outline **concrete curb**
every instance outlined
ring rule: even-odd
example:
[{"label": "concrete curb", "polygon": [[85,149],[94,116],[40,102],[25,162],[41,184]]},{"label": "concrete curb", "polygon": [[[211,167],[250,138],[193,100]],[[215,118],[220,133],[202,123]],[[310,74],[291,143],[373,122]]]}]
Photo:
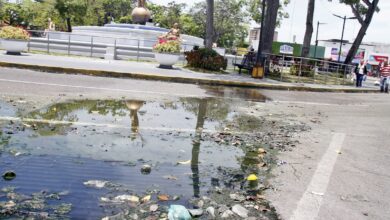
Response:
[{"label": "concrete curb", "polygon": [[378,93],[379,91],[372,89],[360,89],[350,88],[346,89],[334,88],[322,88],[302,86],[288,85],[281,85],[266,83],[262,83],[246,82],[222,80],[206,79],[193,78],[187,77],[165,76],[143,73],[145,74],[135,73],[131,73],[111,71],[97,70],[91,70],[74,68],[70,68],[50,66],[46,66],[29,64],[25,64],[4,62],[0,62],[0,67],[16,68],[23,69],[27,69],[39,71],[48,72],[71,74],[77,74],[95,76],[103,77],[126,78],[145,80],[163,81],[179,83],[210,85],[237,87],[254,88],[274,90],[287,90],[298,91],[321,92],[328,92],[351,93]]}]

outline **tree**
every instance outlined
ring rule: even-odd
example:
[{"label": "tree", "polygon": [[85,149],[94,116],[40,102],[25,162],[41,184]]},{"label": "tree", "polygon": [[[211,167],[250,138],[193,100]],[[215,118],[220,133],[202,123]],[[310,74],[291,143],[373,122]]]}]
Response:
[{"label": "tree", "polygon": [[[3,20],[10,25],[21,26],[32,29],[43,29],[47,28],[48,22],[48,18],[51,18],[56,24],[60,24],[61,19],[57,11],[54,7],[56,0],[35,1],[31,0],[25,0],[19,3],[11,3],[0,1],[3,5],[0,9],[0,20]],[[57,25],[58,28],[61,29],[65,26]]]},{"label": "tree", "polygon": [[277,25],[278,12],[280,8],[280,5],[279,0],[267,0],[266,3],[267,1],[266,13],[264,23],[265,25],[263,29],[264,33],[263,34],[263,44],[262,42],[263,49],[263,53],[272,53],[272,45],[274,37],[275,30]]},{"label": "tree", "polygon": [[[272,53],[272,46],[275,30],[276,27],[280,25],[281,20],[288,17],[288,13],[283,10],[283,6],[287,6],[290,2],[290,0],[283,0],[282,4],[280,4],[279,0],[266,0],[266,13],[263,31],[264,31],[263,37],[262,41],[263,41],[262,48],[263,52],[268,53]],[[247,7],[252,19],[256,22],[260,24],[262,14],[261,7],[261,1],[257,0],[248,0],[247,3]]]},{"label": "tree", "polygon": [[170,2],[167,6],[163,6],[154,4],[149,4],[148,7],[149,9],[152,13],[154,22],[160,26],[160,27],[167,28],[171,28],[174,23],[181,23],[181,18],[184,14],[183,12],[186,6],[187,5],[183,3],[179,4],[174,2]]},{"label": "tree", "polygon": [[[104,23],[108,23],[111,19],[118,20],[118,21],[122,18],[128,16],[130,16],[131,10],[133,8],[135,1],[131,0],[99,0],[103,2],[102,3],[104,14]],[[88,5],[92,5],[94,4],[90,4]],[[109,16],[110,18],[109,20],[108,18]]]},{"label": "tree", "polygon": [[340,2],[349,5],[351,8],[353,13],[358,21],[361,25],[361,27],[354,41],[350,50],[349,51],[345,61],[345,64],[350,64],[354,58],[361,44],[371,22],[374,14],[375,12],[379,12],[379,10],[378,6],[379,0],[340,0]]},{"label": "tree", "polygon": [[[249,12],[252,19],[254,21],[259,24],[260,24],[261,20],[261,14],[262,16],[261,7],[261,0],[248,0],[244,2],[246,2],[247,10]],[[288,13],[284,11],[284,7],[288,5],[290,2],[290,0],[283,0],[283,4],[280,4],[280,6],[278,10],[278,15],[277,26],[279,26],[282,19],[284,18],[288,18],[289,16],[289,14]],[[268,2],[265,3],[268,4]]]},{"label": "tree", "polygon": [[21,26],[24,22],[24,20],[22,16],[21,17],[22,13],[21,9],[20,4],[5,3],[3,7],[1,9],[2,13],[2,18],[5,22],[6,24],[13,25]]},{"label": "tree", "polygon": [[207,48],[211,49],[213,44],[214,25],[214,0],[207,0],[207,4],[206,15],[207,16],[206,21],[206,33],[205,44],[206,48]]},{"label": "tree", "polygon": [[86,14],[88,5],[86,0],[56,0],[55,5],[55,7],[61,17],[66,20],[67,30],[68,32],[72,32],[72,27],[71,22],[72,20],[76,22],[77,23],[81,23],[82,25],[85,14]]},{"label": "tree", "polygon": [[[215,42],[219,45],[227,47],[231,47],[234,43],[239,44],[243,38],[246,38],[248,31],[248,15],[245,11],[241,10],[244,5],[244,1],[240,0],[219,0],[215,2],[214,9],[214,24],[212,38],[211,42]],[[197,31],[199,30],[200,32],[198,36],[206,39],[206,29],[207,24],[206,17],[207,6],[205,2],[201,2],[196,4],[191,8],[189,13],[197,27]]]},{"label": "tree", "polygon": [[189,35],[194,36],[202,37],[202,33],[204,32],[204,28],[203,30],[202,26],[197,25],[194,19],[191,15],[187,14],[182,14],[180,17],[180,22],[179,22],[181,26],[182,32]]},{"label": "tree", "polygon": [[304,39],[303,46],[301,54],[302,57],[306,57],[309,55],[311,42],[313,31],[313,23],[315,7],[315,0],[309,0],[308,3],[307,15],[306,22],[306,29]]},{"label": "tree", "polygon": [[4,17],[4,13],[3,8],[4,8],[4,4],[3,0],[0,0],[0,26],[4,18],[2,17]]}]

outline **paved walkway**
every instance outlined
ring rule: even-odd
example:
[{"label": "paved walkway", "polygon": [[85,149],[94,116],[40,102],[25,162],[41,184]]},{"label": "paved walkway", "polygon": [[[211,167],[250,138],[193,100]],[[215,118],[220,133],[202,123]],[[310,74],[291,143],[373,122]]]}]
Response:
[{"label": "paved walkway", "polygon": [[286,83],[268,79],[254,79],[247,75],[240,75],[236,73],[226,74],[211,74],[195,72],[182,68],[178,67],[172,70],[158,68],[158,64],[150,62],[141,62],[114,60],[106,60],[94,58],[60,56],[37,54],[24,54],[20,56],[5,55],[4,52],[0,52],[0,66],[9,67],[38,69],[44,71],[51,71],[69,73],[88,74],[100,76],[127,77],[132,78],[152,80],[159,80],[176,82],[208,84],[235,86],[254,87],[270,89],[289,89],[293,90],[351,92],[372,92],[379,89],[373,85],[373,80],[363,88],[358,89],[352,86],[342,86],[324,85],[295,83]]}]

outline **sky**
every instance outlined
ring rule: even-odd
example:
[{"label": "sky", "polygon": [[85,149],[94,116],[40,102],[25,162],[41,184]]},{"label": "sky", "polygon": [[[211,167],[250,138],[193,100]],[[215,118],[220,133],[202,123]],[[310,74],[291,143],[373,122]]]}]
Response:
[{"label": "sky", "polygon": [[[335,39],[340,39],[342,30],[343,20],[332,15],[335,14],[342,16],[353,17],[350,7],[337,3],[339,0],[333,0],[333,2],[329,2],[328,0],[316,0],[316,8],[314,16],[314,20],[315,24],[312,41],[315,42],[315,34],[317,27],[317,21],[327,24],[321,25],[320,24],[318,40]],[[290,4],[285,9],[289,14],[289,18],[283,20],[281,26],[277,30],[279,34],[278,37],[278,41],[292,42],[295,34],[298,43],[303,41],[305,31],[306,13],[308,0],[291,0]],[[364,42],[390,43],[390,19],[388,16],[390,13],[390,0],[380,0],[379,2],[380,12],[375,14],[371,24],[364,39]],[[353,41],[360,28],[360,24],[354,20],[347,20],[344,37],[345,40]],[[206,0],[176,0],[177,3],[185,3],[190,6],[197,2],[204,1]],[[150,0],[153,2],[159,4],[166,4],[173,0]]]}]

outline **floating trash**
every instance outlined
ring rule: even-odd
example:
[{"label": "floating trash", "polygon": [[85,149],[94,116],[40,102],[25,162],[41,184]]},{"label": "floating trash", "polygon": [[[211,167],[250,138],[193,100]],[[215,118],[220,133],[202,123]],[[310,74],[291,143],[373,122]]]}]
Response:
[{"label": "floating trash", "polygon": [[15,177],[16,179],[16,173],[13,171],[6,171],[2,176],[4,180],[10,181],[14,179]]}]

